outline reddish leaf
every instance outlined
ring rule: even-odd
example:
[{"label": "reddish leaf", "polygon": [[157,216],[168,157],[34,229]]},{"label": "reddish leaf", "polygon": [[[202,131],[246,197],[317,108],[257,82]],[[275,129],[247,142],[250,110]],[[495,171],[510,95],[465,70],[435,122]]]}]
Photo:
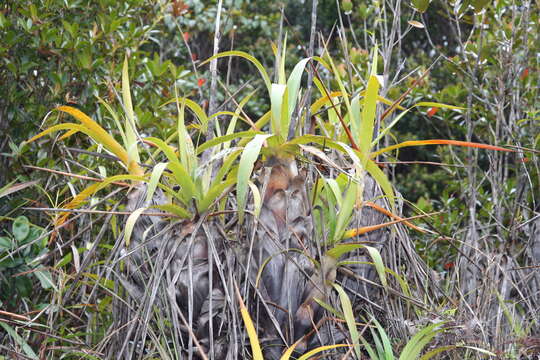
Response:
[{"label": "reddish leaf", "polygon": [[207,81],[203,78],[199,78],[198,81],[198,87],[202,87],[205,83]]},{"label": "reddish leaf", "polygon": [[187,41],[188,43],[189,39],[190,36],[188,32],[184,32],[183,34],[183,38],[186,43]]},{"label": "reddish leaf", "polygon": [[525,68],[522,73],[520,77],[521,80],[525,80],[528,77],[529,73],[529,68]]},{"label": "reddish leaf", "polygon": [[454,262],[449,262],[445,264],[444,264],[443,268],[446,270],[450,270],[451,269],[455,266]]},{"label": "reddish leaf", "polygon": [[191,57],[192,59],[192,61],[196,61],[198,58],[197,54],[196,53],[192,53]]},{"label": "reddish leaf", "polygon": [[187,13],[189,7],[181,0],[173,0],[172,3],[172,12],[173,16],[177,17],[186,13]]},{"label": "reddish leaf", "polygon": [[434,116],[439,110],[439,108],[437,107],[431,107],[427,112],[427,116],[430,117]]},{"label": "reddish leaf", "polygon": [[486,144],[470,142],[453,140],[437,139],[430,139],[432,140],[427,140],[407,141],[387,147],[375,152],[371,153],[370,157],[373,158],[383,153],[396,149],[404,147],[418,146],[429,145],[452,145],[465,147],[480,148],[489,150],[493,150],[509,152],[514,152],[514,150],[496,146]]}]

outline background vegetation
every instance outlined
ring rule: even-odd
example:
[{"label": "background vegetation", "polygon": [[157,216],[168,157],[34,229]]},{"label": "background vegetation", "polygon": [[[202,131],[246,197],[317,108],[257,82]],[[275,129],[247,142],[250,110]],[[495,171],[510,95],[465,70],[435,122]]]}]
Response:
[{"label": "background vegetation", "polygon": [[[431,324],[445,324],[445,332],[435,326],[426,332],[424,353],[443,358],[533,358],[540,353],[540,208],[538,203],[539,175],[539,8],[539,1],[423,1],[318,1],[317,11],[312,13],[312,2],[136,0],[116,1],[39,0],[28,3],[6,0],[0,6],[0,133],[0,254],[0,358],[117,358],[186,358],[200,355],[187,329],[193,329],[211,358],[233,353],[222,343],[238,343],[237,358],[255,357],[243,326],[233,284],[236,280],[268,359],[274,356],[268,348],[273,335],[263,332],[267,320],[257,306],[260,295],[250,288],[241,246],[213,249],[221,264],[214,278],[227,300],[215,325],[194,325],[192,305],[184,304],[188,325],[175,323],[174,316],[156,314],[156,308],[171,299],[155,285],[156,301],[136,302],[137,280],[130,290],[128,276],[135,279],[121,253],[127,215],[140,207],[127,202],[122,186],[91,196],[86,208],[105,212],[73,214],[58,230],[58,210],[95,180],[126,173],[129,165],[118,162],[107,148],[84,136],[46,136],[31,143],[25,142],[42,130],[71,120],[68,115],[50,111],[61,104],[80,109],[119,141],[122,131],[112,115],[128,113],[122,81],[124,60],[127,56],[132,105],[140,137],[166,139],[178,131],[177,108],[189,105],[181,101],[162,105],[176,96],[192,99],[208,117],[219,111],[237,112],[237,117],[259,120],[272,108],[264,82],[256,68],[242,57],[223,57],[217,64],[217,77],[202,62],[213,55],[215,38],[219,39],[219,51],[242,50],[260,60],[273,82],[279,82],[279,51],[286,49],[286,73],[311,53],[335,64],[335,69],[319,67],[317,77],[308,64],[305,70],[332,91],[346,91],[351,98],[367,88],[375,45],[378,53],[379,95],[407,108],[424,101],[462,106],[462,111],[433,106],[412,108],[374,147],[372,152],[406,140],[452,139],[504,147],[512,152],[445,146],[405,147],[375,158],[399,195],[394,204],[367,178],[365,197],[402,216],[429,215],[414,221],[427,231],[419,232],[399,224],[353,239],[357,242],[368,241],[381,254],[384,265],[402,278],[386,273],[390,287],[382,289],[383,278],[371,266],[352,262],[375,262],[365,249],[355,249],[336,276],[345,293],[331,287],[326,290],[330,305],[323,310],[341,330],[307,346],[350,343],[355,349],[328,349],[340,355],[380,358],[406,353],[408,340]],[[302,77],[297,136],[311,132],[350,144],[336,113],[327,102],[313,118],[300,111],[325,95],[306,76]],[[324,218],[345,206],[348,186],[337,170],[325,170],[324,160],[305,150],[295,154],[299,169],[305,169],[307,193],[315,200],[319,177],[336,179],[333,196],[327,188],[319,204]],[[227,215],[204,230],[230,240],[270,235],[242,232],[235,217]],[[206,133],[200,113],[187,112],[185,122],[195,150],[219,133]],[[263,202],[268,201],[261,168],[271,156],[263,150],[256,163],[246,202],[251,212],[257,209],[253,187],[259,186]],[[379,224],[390,219],[365,208],[355,210],[347,228]],[[172,161],[139,144],[142,168],[150,178],[158,162]],[[390,105],[378,103],[373,133],[375,137],[399,116],[398,110],[386,117]],[[214,210],[240,210],[237,187],[224,194]],[[218,180],[235,182],[240,156],[247,142],[235,136],[231,145],[237,156],[230,174]],[[146,327],[124,328],[139,305],[144,311]],[[348,154],[326,152],[344,173],[352,166]],[[197,224],[201,203],[183,205]],[[132,232],[134,244],[145,236],[141,225]],[[311,230],[322,238],[333,232],[325,226]],[[341,116],[348,113],[344,99],[335,99]],[[225,133],[231,117],[220,115],[221,132]],[[202,150],[192,160],[199,165],[209,159]],[[234,132],[253,130],[242,118]],[[350,325],[346,297],[359,330]],[[358,274],[355,285],[346,278],[347,271]],[[150,269],[142,283],[155,281]],[[319,247],[317,257],[321,269],[324,257]],[[276,130],[268,125],[259,129],[268,134]],[[248,228],[259,227],[249,215]],[[261,223],[268,216],[261,204]],[[184,253],[197,260],[190,246]],[[219,37],[214,31],[219,17]],[[215,339],[208,340],[208,326]],[[113,180],[127,183],[131,178]]]}]

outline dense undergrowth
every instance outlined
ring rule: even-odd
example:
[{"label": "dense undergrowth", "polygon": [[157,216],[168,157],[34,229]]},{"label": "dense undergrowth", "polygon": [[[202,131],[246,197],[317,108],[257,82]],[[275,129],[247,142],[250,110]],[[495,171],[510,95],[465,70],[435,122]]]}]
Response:
[{"label": "dense undergrowth", "polygon": [[[535,107],[538,81],[537,37],[529,31],[539,19],[531,1],[519,6],[502,0],[490,5],[477,1],[438,4],[413,0],[410,8],[399,1],[366,5],[343,0],[335,27],[324,36],[311,30],[312,46],[304,46],[295,31],[281,31],[263,58],[232,48],[200,62],[195,57],[186,65],[125,55],[119,79],[112,79],[106,96],[96,98],[95,115],[68,105],[57,106],[45,116],[42,132],[13,147],[11,157],[44,178],[40,181],[23,174],[0,189],[0,198],[32,206],[23,210],[16,206],[4,206],[0,242],[0,356],[19,358],[176,359],[183,358],[254,359],[322,358],[417,359],[533,358],[539,354],[540,230],[536,195],[538,187],[538,111]],[[151,94],[147,109],[142,89],[134,90],[134,84],[149,79],[138,71],[143,66],[173,84]],[[189,3],[177,2],[159,7],[163,14],[188,11]],[[227,9],[215,6],[216,28]],[[431,49],[410,53],[404,62],[406,46]],[[452,36],[437,33],[441,26],[451,27]],[[240,68],[252,71],[245,77],[233,71]],[[210,90],[208,98],[201,95],[205,84]],[[284,16],[280,28],[292,21]]]}]

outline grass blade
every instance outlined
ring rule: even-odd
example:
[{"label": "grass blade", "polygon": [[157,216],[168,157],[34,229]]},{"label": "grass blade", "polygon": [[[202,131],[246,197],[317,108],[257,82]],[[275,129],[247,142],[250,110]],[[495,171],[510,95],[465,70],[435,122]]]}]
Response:
[{"label": "grass blade", "polygon": [[465,110],[465,108],[456,106],[450,105],[434,102],[418,102],[420,103],[416,103],[413,107],[431,107],[444,108],[456,110]]},{"label": "grass blade", "polygon": [[365,246],[364,244],[354,243],[349,243],[345,244],[338,244],[333,247],[326,252],[325,255],[329,256],[335,259],[335,260],[339,260],[340,257],[345,254],[360,248],[364,248]]},{"label": "grass blade", "polygon": [[264,360],[261,349],[257,334],[252,320],[246,307],[243,301],[238,288],[236,284],[235,285],[237,298],[239,302],[240,309],[241,315],[243,319],[250,342],[252,350],[252,355],[254,360]]},{"label": "grass blade", "polygon": [[342,287],[337,284],[332,284],[338,293],[341,303],[342,309],[350,334],[353,344],[355,352],[358,358],[362,358],[360,349],[359,340],[359,336],[352,308],[352,305],[349,298]]},{"label": "grass blade", "polygon": [[15,180],[0,188],[0,198],[32,186],[38,183],[40,181],[38,180],[30,181],[17,184],[15,184],[16,180]]},{"label": "grass blade", "polygon": [[438,323],[432,324],[424,328],[415,334],[409,341],[403,349],[399,358],[400,360],[417,359],[424,347],[440,332],[445,331],[445,329],[436,329],[441,326],[445,323],[444,321]]},{"label": "grass blade", "polygon": [[297,359],[300,360],[306,360],[310,357],[314,355],[323,351],[330,350],[343,347],[350,347],[350,345],[346,344],[333,344],[335,345],[331,345],[321,346],[316,348],[309,351]]},{"label": "grass blade", "polygon": [[192,100],[184,97],[175,97],[167,101],[160,106],[161,107],[165,106],[174,102],[178,102],[180,103],[184,102],[186,107],[191,110],[191,111],[199,121],[203,132],[205,133],[207,129],[208,123],[208,117],[204,111],[201,106]]}]

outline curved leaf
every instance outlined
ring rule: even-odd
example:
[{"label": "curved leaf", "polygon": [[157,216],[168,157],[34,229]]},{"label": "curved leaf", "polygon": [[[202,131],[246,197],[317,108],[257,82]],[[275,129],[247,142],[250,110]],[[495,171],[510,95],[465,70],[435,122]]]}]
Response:
[{"label": "curved leaf", "polygon": [[126,247],[129,247],[131,235],[135,224],[138,219],[142,213],[142,212],[146,210],[147,209],[143,207],[137,209],[130,214],[127,220],[125,225],[124,240]]},{"label": "curved leaf", "polygon": [[204,133],[206,131],[208,124],[208,117],[204,111],[201,106],[192,100],[184,97],[175,97],[167,101],[159,106],[161,107],[165,106],[174,102],[185,102],[185,106],[191,110],[196,117],[200,122]]},{"label": "curved leaf", "polygon": [[156,205],[152,206],[152,208],[156,208],[166,212],[168,212],[178,216],[184,219],[188,219],[192,218],[192,214],[190,214],[187,210],[180,206],[175,204],[169,203],[170,204]]},{"label": "curved leaf", "polygon": [[330,350],[342,347],[350,347],[350,345],[346,344],[333,344],[335,345],[331,345],[321,346],[316,348],[309,351],[297,359],[300,360],[306,360],[310,357],[318,353],[323,351]]},{"label": "curved leaf", "polygon": [[244,215],[247,195],[248,182],[251,176],[254,164],[258,157],[262,146],[265,140],[274,135],[271,134],[257,134],[246,146],[241,156],[237,178],[237,206],[239,214],[239,223],[242,223]]},{"label": "curved leaf", "polygon": [[302,75],[307,64],[310,58],[305,58],[298,62],[291,73],[287,82],[288,96],[288,118],[290,119],[294,111],[299,93],[300,86]]},{"label": "curved leaf", "polygon": [[199,66],[204,65],[215,59],[223,57],[234,56],[238,56],[243,58],[249,61],[254,64],[259,71],[267,88],[269,94],[271,91],[271,83],[270,78],[267,73],[264,67],[256,58],[249,54],[245,52],[241,51],[227,51],[215,55],[202,62]]},{"label": "curved leaf", "polygon": [[175,151],[166,143],[163,140],[153,137],[146,138],[155,144],[160,150],[164,152],[169,161],[169,167],[173,173],[176,181],[178,185],[182,186],[182,194],[186,204],[194,197],[198,200],[198,195],[195,184],[187,170],[183,167],[175,153]]},{"label": "curved leaf", "polygon": [[333,286],[339,294],[342,310],[346,321],[354,348],[356,354],[359,359],[362,358],[359,342],[359,336],[352,308],[352,305],[349,298],[344,290],[341,286],[337,284],[333,284]]},{"label": "curved leaf", "polygon": [[125,127],[124,127],[126,138],[126,143],[125,145],[128,152],[129,159],[128,162],[132,162],[139,163],[140,161],[137,145],[137,133],[134,113],[130,91],[128,68],[128,61],[125,55],[122,72],[122,96],[126,120]]},{"label": "curved leaf", "polygon": [[153,169],[151,175],[147,190],[146,198],[146,202],[150,202],[152,198],[157,187],[157,185],[160,179],[163,172],[168,165],[168,163],[164,163],[163,162],[156,164]]},{"label": "curved leaf", "polygon": [[407,141],[384,148],[372,153],[371,153],[370,157],[373,158],[383,153],[391,151],[399,148],[406,147],[416,146],[433,145],[452,145],[466,147],[479,148],[483,149],[501,151],[510,152],[514,152],[514,150],[496,146],[479,143],[470,142],[453,140],[439,139],[432,139],[430,140],[425,140]]},{"label": "curved leaf", "polygon": [[238,138],[253,137],[259,133],[250,130],[236,133],[233,133],[214,138],[198,146],[196,150],[196,154],[200,154],[207,149],[212,147]]},{"label": "curved leaf", "polygon": [[120,143],[116,143],[117,147],[115,146],[111,147],[107,144],[101,141],[99,134],[86,126],[73,123],[65,123],[61,124],[55,125],[48,128],[26,141],[28,143],[32,142],[44,136],[57,131],[64,130],[72,131],[73,130],[84,133],[93,139],[96,143],[104,145],[105,148],[116,156],[126,165],[128,164],[128,158],[127,151],[121,147]]}]

